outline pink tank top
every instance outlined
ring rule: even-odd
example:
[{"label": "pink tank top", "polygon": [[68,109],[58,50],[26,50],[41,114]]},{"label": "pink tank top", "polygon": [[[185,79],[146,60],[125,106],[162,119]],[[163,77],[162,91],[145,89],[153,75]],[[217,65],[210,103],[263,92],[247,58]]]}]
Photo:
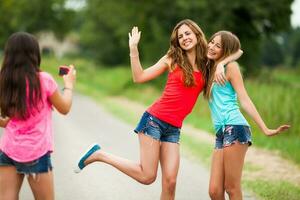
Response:
[{"label": "pink tank top", "polygon": [[169,72],[166,85],[164,90],[162,96],[151,105],[147,110],[147,112],[161,120],[179,128],[182,126],[182,123],[185,118],[192,110],[201,91],[203,90],[205,83],[203,76],[201,72],[194,72],[194,76],[196,85],[191,87],[185,87],[183,80],[183,73],[180,67],[176,67],[174,71]]}]

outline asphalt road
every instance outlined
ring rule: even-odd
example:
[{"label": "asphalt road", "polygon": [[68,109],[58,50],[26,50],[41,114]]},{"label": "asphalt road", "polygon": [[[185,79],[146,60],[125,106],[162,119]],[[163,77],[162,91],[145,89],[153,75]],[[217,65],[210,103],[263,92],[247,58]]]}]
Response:
[{"label": "asphalt road", "polygon": [[[74,167],[80,155],[91,143],[98,142],[105,150],[123,157],[134,160],[139,160],[139,151],[138,138],[132,131],[134,127],[123,122],[108,113],[99,105],[87,97],[76,95],[71,112],[66,117],[54,112],[54,120],[55,150],[52,155],[52,159],[54,167],[55,195],[57,200],[159,200],[161,185],[160,169],[156,182],[150,185],[143,185],[130,178],[108,165],[101,163],[94,164],[89,166],[78,175],[73,172]],[[200,165],[182,156],[177,185],[176,195],[176,199],[181,200],[208,200],[208,187],[209,173],[207,169]],[[33,197],[26,181],[24,181],[20,196],[20,200],[31,200]]]}]

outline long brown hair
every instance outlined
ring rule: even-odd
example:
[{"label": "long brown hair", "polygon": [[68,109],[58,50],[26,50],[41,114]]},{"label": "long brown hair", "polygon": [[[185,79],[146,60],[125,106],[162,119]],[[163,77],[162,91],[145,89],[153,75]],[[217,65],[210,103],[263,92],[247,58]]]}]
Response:
[{"label": "long brown hair", "polygon": [[174,28],[171,35],[170,42],[170,47],[168,51],[167,56],[171,58],[171,70],[175,70],[176,64],[183,70],[184,82],[185,86],[186,86],[190,87],[195,85],[195,82],[193,74],[194,71],[191,63],[189,62],[185,51],[182,50],[179,44],[178,37],[178,30],[181,26],[185,24],[186,25],[193,31],[196,36],[197,40],[196,49],[196,63],[197,67],[202,73],[205,78],[206,76],[206,68],[205,66],[207,61],[206,57],[207,51],[207,42],[204,34],[200,27],[193,21],[189,19],[185,19],[185,20],[180,21]]},{"label": "long brown hair", "polygon": [[6,43],[4,53],[4,57],[0,74],[0,101],[1,117],[17,117],[25,120],[31,114],[27,111],[36,107],[42,98],[39,78],[38,73],[41,59],[39,46],[35,37],[28,33],[22,32],[18,32],[11,35]]},{"label": "long brown hair", "polygon": [[[240,41],[239,41],[238,37],[231,32],[227,31],[220,31],[211,36],[211,37],[208,42],[208,43],[212,41],[216,36],[220,36],[221,37],[221,41],[222,55],[218,60],[222,60],[232,54],[238,51],[241,47]],[[206,99],[210,99],[211,95],[211,88],[214,80],[214,76],[216,68],[216,63],[214,60],[208,59],[207,66],[208,71],[207,75],[208,75],[206,79],[207,79],[206,86],[205,86],[203,94]]]}]

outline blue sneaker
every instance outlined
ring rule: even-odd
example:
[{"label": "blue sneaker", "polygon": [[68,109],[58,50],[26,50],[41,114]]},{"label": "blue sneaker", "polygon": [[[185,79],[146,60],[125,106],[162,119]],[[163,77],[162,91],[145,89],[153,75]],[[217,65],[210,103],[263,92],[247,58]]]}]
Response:
[{"label": "blue sneaker", "polygon": [[98,150],[102,149],[101,148],[97,143],[95,143],[91,145],[85,153],[81,157],[74,172],[77,173],[81,172],[81,171],[85,166],[84,162],[85,162],[88,157]]}]

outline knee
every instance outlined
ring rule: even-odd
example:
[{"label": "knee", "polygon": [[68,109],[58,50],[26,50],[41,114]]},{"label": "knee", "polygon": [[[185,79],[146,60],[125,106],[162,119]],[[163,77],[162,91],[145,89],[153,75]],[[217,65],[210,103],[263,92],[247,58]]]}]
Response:
[{"label": "knee", "polygon": [[148,174],[150,175],[146,175],[141,178],[141,180],[139,180],[139,182],[145,185],[149,185],[153,183],[156,179],[156,174]]},{"label": "knee", "polygon": [[163,183],[166,189],[171,192],[174,191],[175,191],[177,180],[176,182],[176,177],[167,177],[169,178],[165,178],[163,181]]},{"label": "knee", "polygon": [[224,199],[224,190],[222,188],[214,187],[210,187],[209,190],[209,195],[212,200],[217,199],[222,199],[222,196]]},{"label": "knee", "polygon": [[237,185],[225,185],[225,189],[226,193],[230,196],[235,196],[241,193],[241,188]]}]

